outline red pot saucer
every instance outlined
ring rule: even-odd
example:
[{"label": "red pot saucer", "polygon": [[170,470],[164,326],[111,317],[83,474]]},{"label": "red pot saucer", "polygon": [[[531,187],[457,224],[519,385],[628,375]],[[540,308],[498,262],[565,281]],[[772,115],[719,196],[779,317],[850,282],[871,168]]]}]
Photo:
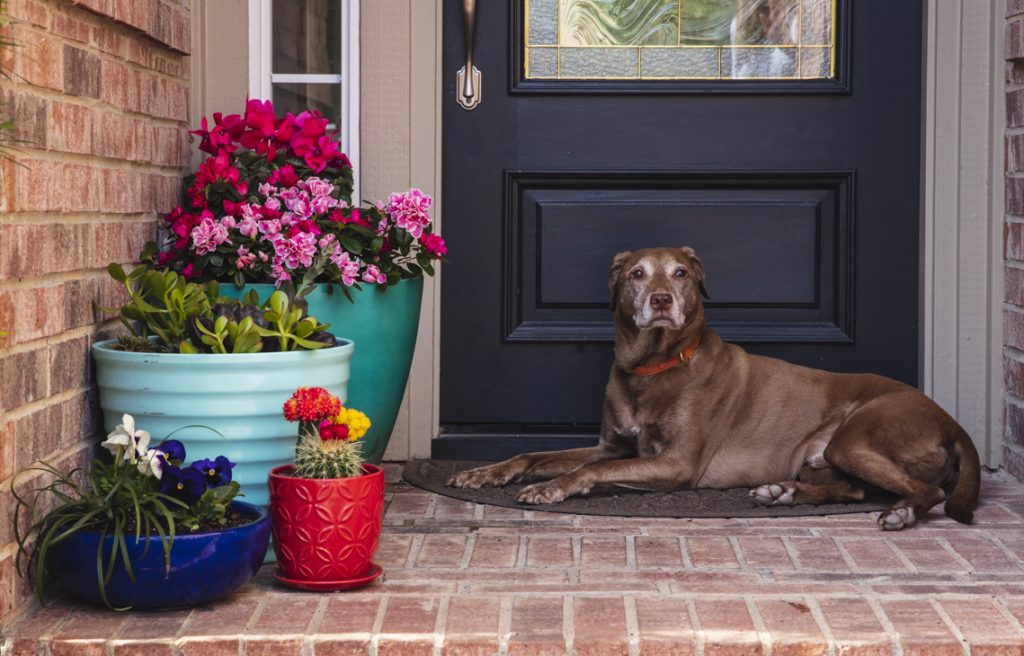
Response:
[{"label": "red pot saucer", "polygon": [[273,574],[274,578],[286,586],[298,589],[317,591],[337,591],[355,589],[366,586],[382,574],[384,568],[372,562],[369,572],[364,576],[351,579],[335,581],[316,581],[296,579],[291,579],[283,576],[278,569]]}]

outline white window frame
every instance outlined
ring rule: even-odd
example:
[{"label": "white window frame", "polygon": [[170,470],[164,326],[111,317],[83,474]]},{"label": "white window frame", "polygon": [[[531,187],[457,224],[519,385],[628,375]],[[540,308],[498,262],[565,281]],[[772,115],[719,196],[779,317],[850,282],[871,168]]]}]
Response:
[{"label": "white window frame", "polygon": [[249,98],[272,99],[272,83],[336,83],[341,85],[341,121],[339,127],[341,134],[341,147],[351,161],[353,168],[353,204],[360,203],[359,154],[359,0],[342,0],[341,24],[338,28],[342,35],[341,74],[275,74],[272,70],[272,0],[249,0]]}]

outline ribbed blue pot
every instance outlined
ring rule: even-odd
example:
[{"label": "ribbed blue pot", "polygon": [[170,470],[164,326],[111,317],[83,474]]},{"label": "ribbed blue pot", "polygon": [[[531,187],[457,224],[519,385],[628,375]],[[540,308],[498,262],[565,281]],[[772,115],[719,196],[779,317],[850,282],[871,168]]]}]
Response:
[{"label": "ribbed blue pot", "polygon": [[[251,580],[261,565],[268,548],[271,524],[267,510],[247,503],[234,502],[235,507],[243,516],[253,519],[248,524],[219,531],[176,535],[170,552],[171,568],[167,570],[163,546],[158,536],[142,539],[137,543],[132,535],[127,538],[128,555],[132,566],[134,582],[128,575],[120,560],[105,588],[110,606],[152,610],[189,607],[202,605],[230,595]],[[61,580],[67,590],[80,599],[96,604],[103,604],[95,566],[101,535],[96,531],[81,531],[70,536],[54,548]],[[106,558],[111,552],[113,538],[107,535],[102,548]]]},{"label": "ribbed blue pot", "polygon": [[266,508],[269,501],[267,482],[270,469],[293,461],[298,425],[284,420],[282,406],[298,386],[321,386],[345,402],[354,345],[345,339],[339,346],[312,351],[229,354],[142,353],[111,350],[112,339],[96,343],[92,349],[105,428],[112,431],[126,413],[134,416],[136,428],[149,431],[155,443],[171,435],[184,444],[188,461],[224,455],[236,463],[232,478],[239,482],[246,501]]},{"label": "ribbed blue pot", "polygon": [[[309,314],[323,323],[329,323],[332,334],[355,342],[357,349],[351,361],[351,382],[346,406],[363,411],[371,419],[371,428],[362,440],[364,457],[368,463],[379,464],[387,447],[402,402],[412,363],[418,327],[424,279],[415,277],[384,288],[364,284],[361,290],[349,289],[351,301],[337,285],[319,284],[306,296]],[[239,289],[229,284],[221,284],[220,292],[226,296],[239,297],[250,289],[256,289],[263,302],[275,288],[271,284],[252,284]]]}]

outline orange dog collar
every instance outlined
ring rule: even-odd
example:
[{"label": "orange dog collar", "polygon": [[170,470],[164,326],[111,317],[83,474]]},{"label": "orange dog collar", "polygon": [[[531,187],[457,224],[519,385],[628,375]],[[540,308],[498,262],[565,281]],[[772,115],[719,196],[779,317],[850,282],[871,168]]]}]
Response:
[{"label": "orange dog collar", "polygon": [[693,357],[701,341],[700,334],[689,344],[673,359],[656,364],[650,365],[639,366],[635,368],[632,373],[637,376],[650,376],[658,374],[671,369],[682,364],[688,364]]}]

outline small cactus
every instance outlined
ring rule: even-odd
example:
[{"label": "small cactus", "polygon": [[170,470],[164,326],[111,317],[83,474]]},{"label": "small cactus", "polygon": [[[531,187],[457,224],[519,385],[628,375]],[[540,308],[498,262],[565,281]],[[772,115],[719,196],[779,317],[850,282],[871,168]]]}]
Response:
[{"label": "small cactus", "polygon": [[342,406],[340,400],[323,388],[300,387],[285,403],[283,408],[286,420],[299,422],[300,426],[293,473],[295,477],[316,479],[347,478],[362,475],[364,463],[361,446],[358,440],[366,435],[371,423],[368,417],[360,411]]},{"label": "small cactus", "polygon": [[294,475],[303,478],[320,479],[353,477],[362,474],[363,462],[361,443],[342,439],[324,439],[316,432],[304,432],[300,438],[296,451]]}]

